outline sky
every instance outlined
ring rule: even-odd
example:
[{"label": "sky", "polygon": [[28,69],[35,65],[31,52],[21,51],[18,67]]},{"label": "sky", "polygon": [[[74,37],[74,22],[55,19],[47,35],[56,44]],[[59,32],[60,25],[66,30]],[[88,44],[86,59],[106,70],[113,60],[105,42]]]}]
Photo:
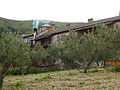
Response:
[{"label": "sky", "polygon": [[20,20],[35,20],[33,19],[44,20],[60,21],[63,22],[87,22],[87,19],[92,18],[94,18],[94,20],[97,20],[112,17],[117,16],[119,15],[120,7],[120,0],[0,0],[0,17],[7,18],[7,19]]}]

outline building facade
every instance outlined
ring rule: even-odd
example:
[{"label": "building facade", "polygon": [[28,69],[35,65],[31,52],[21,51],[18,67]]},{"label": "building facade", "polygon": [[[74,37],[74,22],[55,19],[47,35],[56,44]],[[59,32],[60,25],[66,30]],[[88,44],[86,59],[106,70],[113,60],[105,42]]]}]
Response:
[{"label": "building facade", "polygon": [[31,41],[31,46],[34,47],[36,43],[40,43],[41,45],[45,47],[50,46],[48,45],[54,42],[59,42],[63,35],[64,36],[70,34],[68,33],[70,30],[74,30],[79,36],[83,35],[84,32],[88,32],[88,30],[91,31],[89,30],[93,30],[93,28],[95,29],[98,25],[103,24],[109,26],[107,27],[115,28],[119,28],[120,26],[120,16],[116,16],[114,17],[108,18],[100,20],[94,21],[94,19],[92,18],[88,19],[88,23],[87,23],[80,25],[74,27],[69,25],[70,27],[66,29],[60,30],[55,30],[55,26],[43,25],[42,29],[46,29],[44,30],[43,30],[37,34],[36,35],[33,39],[31,39],[34,35],[34,33],[29,35],[24,35],[23,38],[27,40],[25,41],[29,42],[30,39]]}]

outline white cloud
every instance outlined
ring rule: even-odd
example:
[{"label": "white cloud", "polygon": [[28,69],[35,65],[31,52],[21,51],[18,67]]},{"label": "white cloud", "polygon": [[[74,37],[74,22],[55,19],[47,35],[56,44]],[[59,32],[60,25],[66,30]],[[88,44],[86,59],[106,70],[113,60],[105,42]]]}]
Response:
[{"label": "white cloud", "polygon": [[119,6],[120,1],[118,0],[0,0],[0,17],[1,17],[18,20],[23,20],[38,19],[42,19],[58,21],[75,22],[82,22],[87,21],[87,19],[92,17],[93,18],[96,20],[109,17],[116,16],[119,14],[120,7]]}]

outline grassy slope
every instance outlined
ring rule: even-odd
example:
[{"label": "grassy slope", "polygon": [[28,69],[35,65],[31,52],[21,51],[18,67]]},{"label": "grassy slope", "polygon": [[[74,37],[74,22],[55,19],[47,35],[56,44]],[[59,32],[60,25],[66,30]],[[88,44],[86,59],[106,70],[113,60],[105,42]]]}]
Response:
[{"label": "grassy slope", "polygon": [[[26,21],[19,21],[11,20],[3,18],[0,18],[0,27],[3,26],[1,27],[5,27],[12,31],[19,31],[23,33],[25,33],[29,31],[32,31],[32,20]],[[55,23],[56,29],[60,29],[59,30],[64,28],[67,26],[65,25],[69,23],[68,22],[64,23],[66,22],[52,22]],[[82,23],[70,23],[74,26],[75,26],[79,24],[84,24]],[[0,28],[0,30],[1,30],[1,29]]]},{"label": "grassy slope", "polygon": [[32,23],[31,25],[32,21],[31,20],[29,21],[19,21],[11,20],[3,18],[0,18],[0,26],[3,26],[12,31],[18,31],[23,32],[30,31],[32,28]]},{"label": "grassy slope", "polygon": [[4,85],[3,90],[119,90],[120,88],[120,73],[115,73],[109,72],[105,70],[101,70],[97,72],[87,73],[88,74],[83,73],[79,70],[68,70],[70,71],[65,71],[53,72],[38,74],[33,74],[22,76],[7,76],[4,81]]}]

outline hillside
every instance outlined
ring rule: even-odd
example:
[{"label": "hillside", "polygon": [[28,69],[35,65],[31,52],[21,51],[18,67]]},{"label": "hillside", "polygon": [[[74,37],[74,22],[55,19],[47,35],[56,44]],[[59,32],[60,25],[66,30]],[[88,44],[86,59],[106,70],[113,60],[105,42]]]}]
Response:
[{"label": "hillside", "polygon": [[[3,31],[7,29],[7,30],[14,31],[20,31],[22,33],[31,32],[32,30],[32,20],[25,21],[21,21],[11,20],[3,18],[0,17],[0,31]],[[67,26],[65,25],[69,23],[70,22],[58,22],[52,21],[52,23],[54,23],[57,30],[63,29]],[[85,23],[81,23],[77,22],[79,23],[71,23],[73,27],[74,26],[79,25],[79,24],[83,24]]]},{"label": "hillside", "polygon": [[115,73],[104,70],[106,69],[102,69],[96,70],[97,69],[92,69],[91,72],[87,73],[83,73],[79,70],[75,70],[61,71],[45,73],[37,74],[33,74],[18,76],[7,76],[4,81],[4,83],[3,90],[119,90],[120,88],[120,73]]},{"label": "hillside", "polygon": [[0,30],[2,31],[6,29],[7,29],[11,31],[19,31],[23,33],[31,30],[32,28],[32,24],[31,26],[32,20],[28,21],[18,21],[12,20],[1,18],[0,19]]}]

